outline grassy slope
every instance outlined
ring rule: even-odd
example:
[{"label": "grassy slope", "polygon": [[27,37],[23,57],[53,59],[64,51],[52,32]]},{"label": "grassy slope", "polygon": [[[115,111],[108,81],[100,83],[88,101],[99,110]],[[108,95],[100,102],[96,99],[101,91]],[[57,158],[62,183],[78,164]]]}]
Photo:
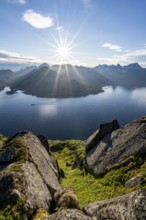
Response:
[{"label": "grassy slope", "polygon": [[135,158],[128,166],[120,168],[116,170],[112,170],[106,174],[103,178],[99,178],[97,179],[93,176],[89,174],[85,174],[85,172],[78,169],[72,169],[71,166],[66,166],[66,160],[72,164],[74,162],[76,154],[80,155],[82,159],[84,155],[84,142],[76,140],[71,140],[69,141],[49,141],[49,144],[52,149],[57,146],[63,149],[57,152],[53,152],[54,156],[58,160],[59,166],[63,169],[65,173],[65,177],[61,181],[62,186],[67,187],[72,187],[75,191],[78,197],[81,207],[90,202],[111,198],[128,193],[137,189],[144,187],[146,188],[146,181],[132,188],[128,188],[124,187],[125,182],[131,178],[139,174],[146,175],[146,162],[145,165],[143,159],[139,158]]}]

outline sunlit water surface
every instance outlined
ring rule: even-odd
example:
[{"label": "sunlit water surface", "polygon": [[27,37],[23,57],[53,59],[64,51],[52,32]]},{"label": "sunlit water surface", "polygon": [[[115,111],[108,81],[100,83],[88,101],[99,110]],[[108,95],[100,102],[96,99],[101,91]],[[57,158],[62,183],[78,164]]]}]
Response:
[{"label": "sunlit water surface", "polygon": [[0,133],[8,136],[13,134],[18,131],[23,130],[28,130],[33,132],[36,134],[42,134],[46,136],[50,139],[82,139],[84,140],[98,128],[99,124],[112,121],[113,119],[117,119],[122,127],[125,124],[130,121],[146,115],[146,88],[140,88],[131,90],[127,90],[122,87],[105,87],[104,92],[96,95],[90,95],[85,97],[77,98],[54,99],[40,98],[34,96],[23,94],[20,90],[18,93],[10,95],[6,94],[6,91],[9,91],[9,88],[5,88],[4,90],[0,92]]}]

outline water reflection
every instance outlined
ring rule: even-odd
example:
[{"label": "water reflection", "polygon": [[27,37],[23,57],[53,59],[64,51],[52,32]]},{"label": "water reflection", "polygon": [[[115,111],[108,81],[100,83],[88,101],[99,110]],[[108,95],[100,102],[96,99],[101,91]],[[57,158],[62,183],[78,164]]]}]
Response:
[{"label": "water reflection", "polygon": [[132,90],[128,90],[122,87],[118,87],[114,88],[110,86],[104,88],[104,92],[96,95],[90,95],[86,97],[76,98],[59,99],[55,99],[39,98],[34,96],[23,94],[20,90],[17,94],[9,95],[6,94],[9,88],[5,88],[0,94],[0,133],[3,133],[5,135],[11,135],[19,130],[29,130],[37,134],[42,134],[46,136],[51,139],[70,139],[74,138],[79,139],[85,139],[93,132],[98,128],[99,124],[111,121],[118,118],[120,125],[125,125],[124,124],[137,118],[141,117],[146,114],[146,88],[141,88]]}]

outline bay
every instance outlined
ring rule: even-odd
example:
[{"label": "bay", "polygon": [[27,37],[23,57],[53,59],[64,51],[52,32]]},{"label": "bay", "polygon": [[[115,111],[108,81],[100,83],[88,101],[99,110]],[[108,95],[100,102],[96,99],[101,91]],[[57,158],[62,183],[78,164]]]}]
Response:
[{"label": "bay", "polygon": [[112,120],[117,119],[122,126],[129,122],[145,115],[146,115],[146,88],[127,89],[123,87],[115,87],[109,86],[104,88],[104,92],[96,95],[90,95],[85,97],[75,98],[54,99],[42,98],[34,97],[36,96],[27,95],[20,91],[14,94],[7,94],[10,88],[6,87],[3,91],[0,92],[0,133],[1,133],[7,136],[11,136],[16,132],[24,130],[29,130],[36,134],[41,134],[45,136],[49,139],[58,139],[62,140],[69,139],[80,139],[85,140],[98,128],[100,124],[112,121]]}]

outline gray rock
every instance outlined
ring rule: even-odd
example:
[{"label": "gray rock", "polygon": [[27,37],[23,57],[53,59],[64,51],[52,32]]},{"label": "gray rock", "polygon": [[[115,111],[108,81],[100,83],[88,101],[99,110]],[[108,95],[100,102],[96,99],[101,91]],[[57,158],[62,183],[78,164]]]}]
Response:
[{"label": "gray rock", "polygon": [[123,163],[125,160],[130,162],[130,158],[139,157],[143,157],[144,154],[145,156],[146,150],[146,120],[141,119],[132,122],[121,128],[103,137],[101,141],[95,145],[93,149],[88,152],[85,158],[85,162],[86,168],[88,171],[96,176],[103,175],[109,170],[113,168],[116,165]]},{"label": "gray rock", "polygon": [[85,209],[83,209],[86,214],[95,220],[145,220],[146,218],[146,191],[144,190],[139,190],[129,194],[112,199],[91,203],[88,205],[83,208]]},{"label": "gray rock", "polygon": [[56,192],[59,188],[60,190],[60,184],[58,180],[59,176],[58,164],[56,162],[48,153],[44,146],[43,146],[41,141],[36,136],[29,132],[28,133],[22,134],[21,137],[28,149],[28,154],[41,176],[47,186],[52,194]]},{"label": "gray rock", "polygon": [[142,175],[138,175],[134,177],[127,181],[126,180],[125,187],[130,187],[128,188],[134,187],[138,184],[143,182],[143,181],[145,177]]},{"label": "gray rock", "polygon": [[76,209],[64,209],[60,211],[59,211],[54,214],[50,215],[47,219],[46,217],[46,220],[93,220],[93,219],[86,215],[81,211]]},{"label": "gray rock", "polygon": [[[58,179],[59,175],[59,168],[57,163],[51,156],[44,147],[43,143],[46,144],[46,140],[41,138],[41,142],[38,137],[28,132],[19,132],[14,136],[10,138],[7,142],[9,145],[9,141],[19,137],[19,140],[22,141],[23,146],[23,150],[26,149],[27,157],[23,160],[19,159],[15,153],[15,146],[11,147],[7,149],[2,152],[2,158],[10,162],[11,160],[11,164],[5,165],[0,166],[1,171],[0,176],[0,208],[4,206],[4,207],[10,204],[16,204],[19,198],[23,200],[25,211],[26,216],[29,218],[40,208],[48,211],[54,198],[54,193],[61,188],[61,186]],[[18,158],[17,159],[17,163],[13,161],[15,157]],[[14,157],[10,156],[4,156],[7,155],[14,155]],[[4,153],[8,151],[11,153]]]},{"label": "gray rock", "polygon": [[31,216],[34,212],[36,210],[39,208],[43,208],[45,210],[49,210],[50,205],[52,198],[50,193],[46,185],[41,176],[35,167],[33,163],[27,162],[26,162],[22,167],[25,180],[23,183],[24,184],[26,200],[25,203],[26,213],[27,211],[28,216]]},{"label": "gray rock", "polygon": [[114,131],[120,128],[119,124],[117,120],[114,120],[110,123],[101,124],[98,130],[96,131],[87,139],[85,149],[86,153],[87,153],[94,148],[97,144],[98,143],[100,142],[102,138]]}]

